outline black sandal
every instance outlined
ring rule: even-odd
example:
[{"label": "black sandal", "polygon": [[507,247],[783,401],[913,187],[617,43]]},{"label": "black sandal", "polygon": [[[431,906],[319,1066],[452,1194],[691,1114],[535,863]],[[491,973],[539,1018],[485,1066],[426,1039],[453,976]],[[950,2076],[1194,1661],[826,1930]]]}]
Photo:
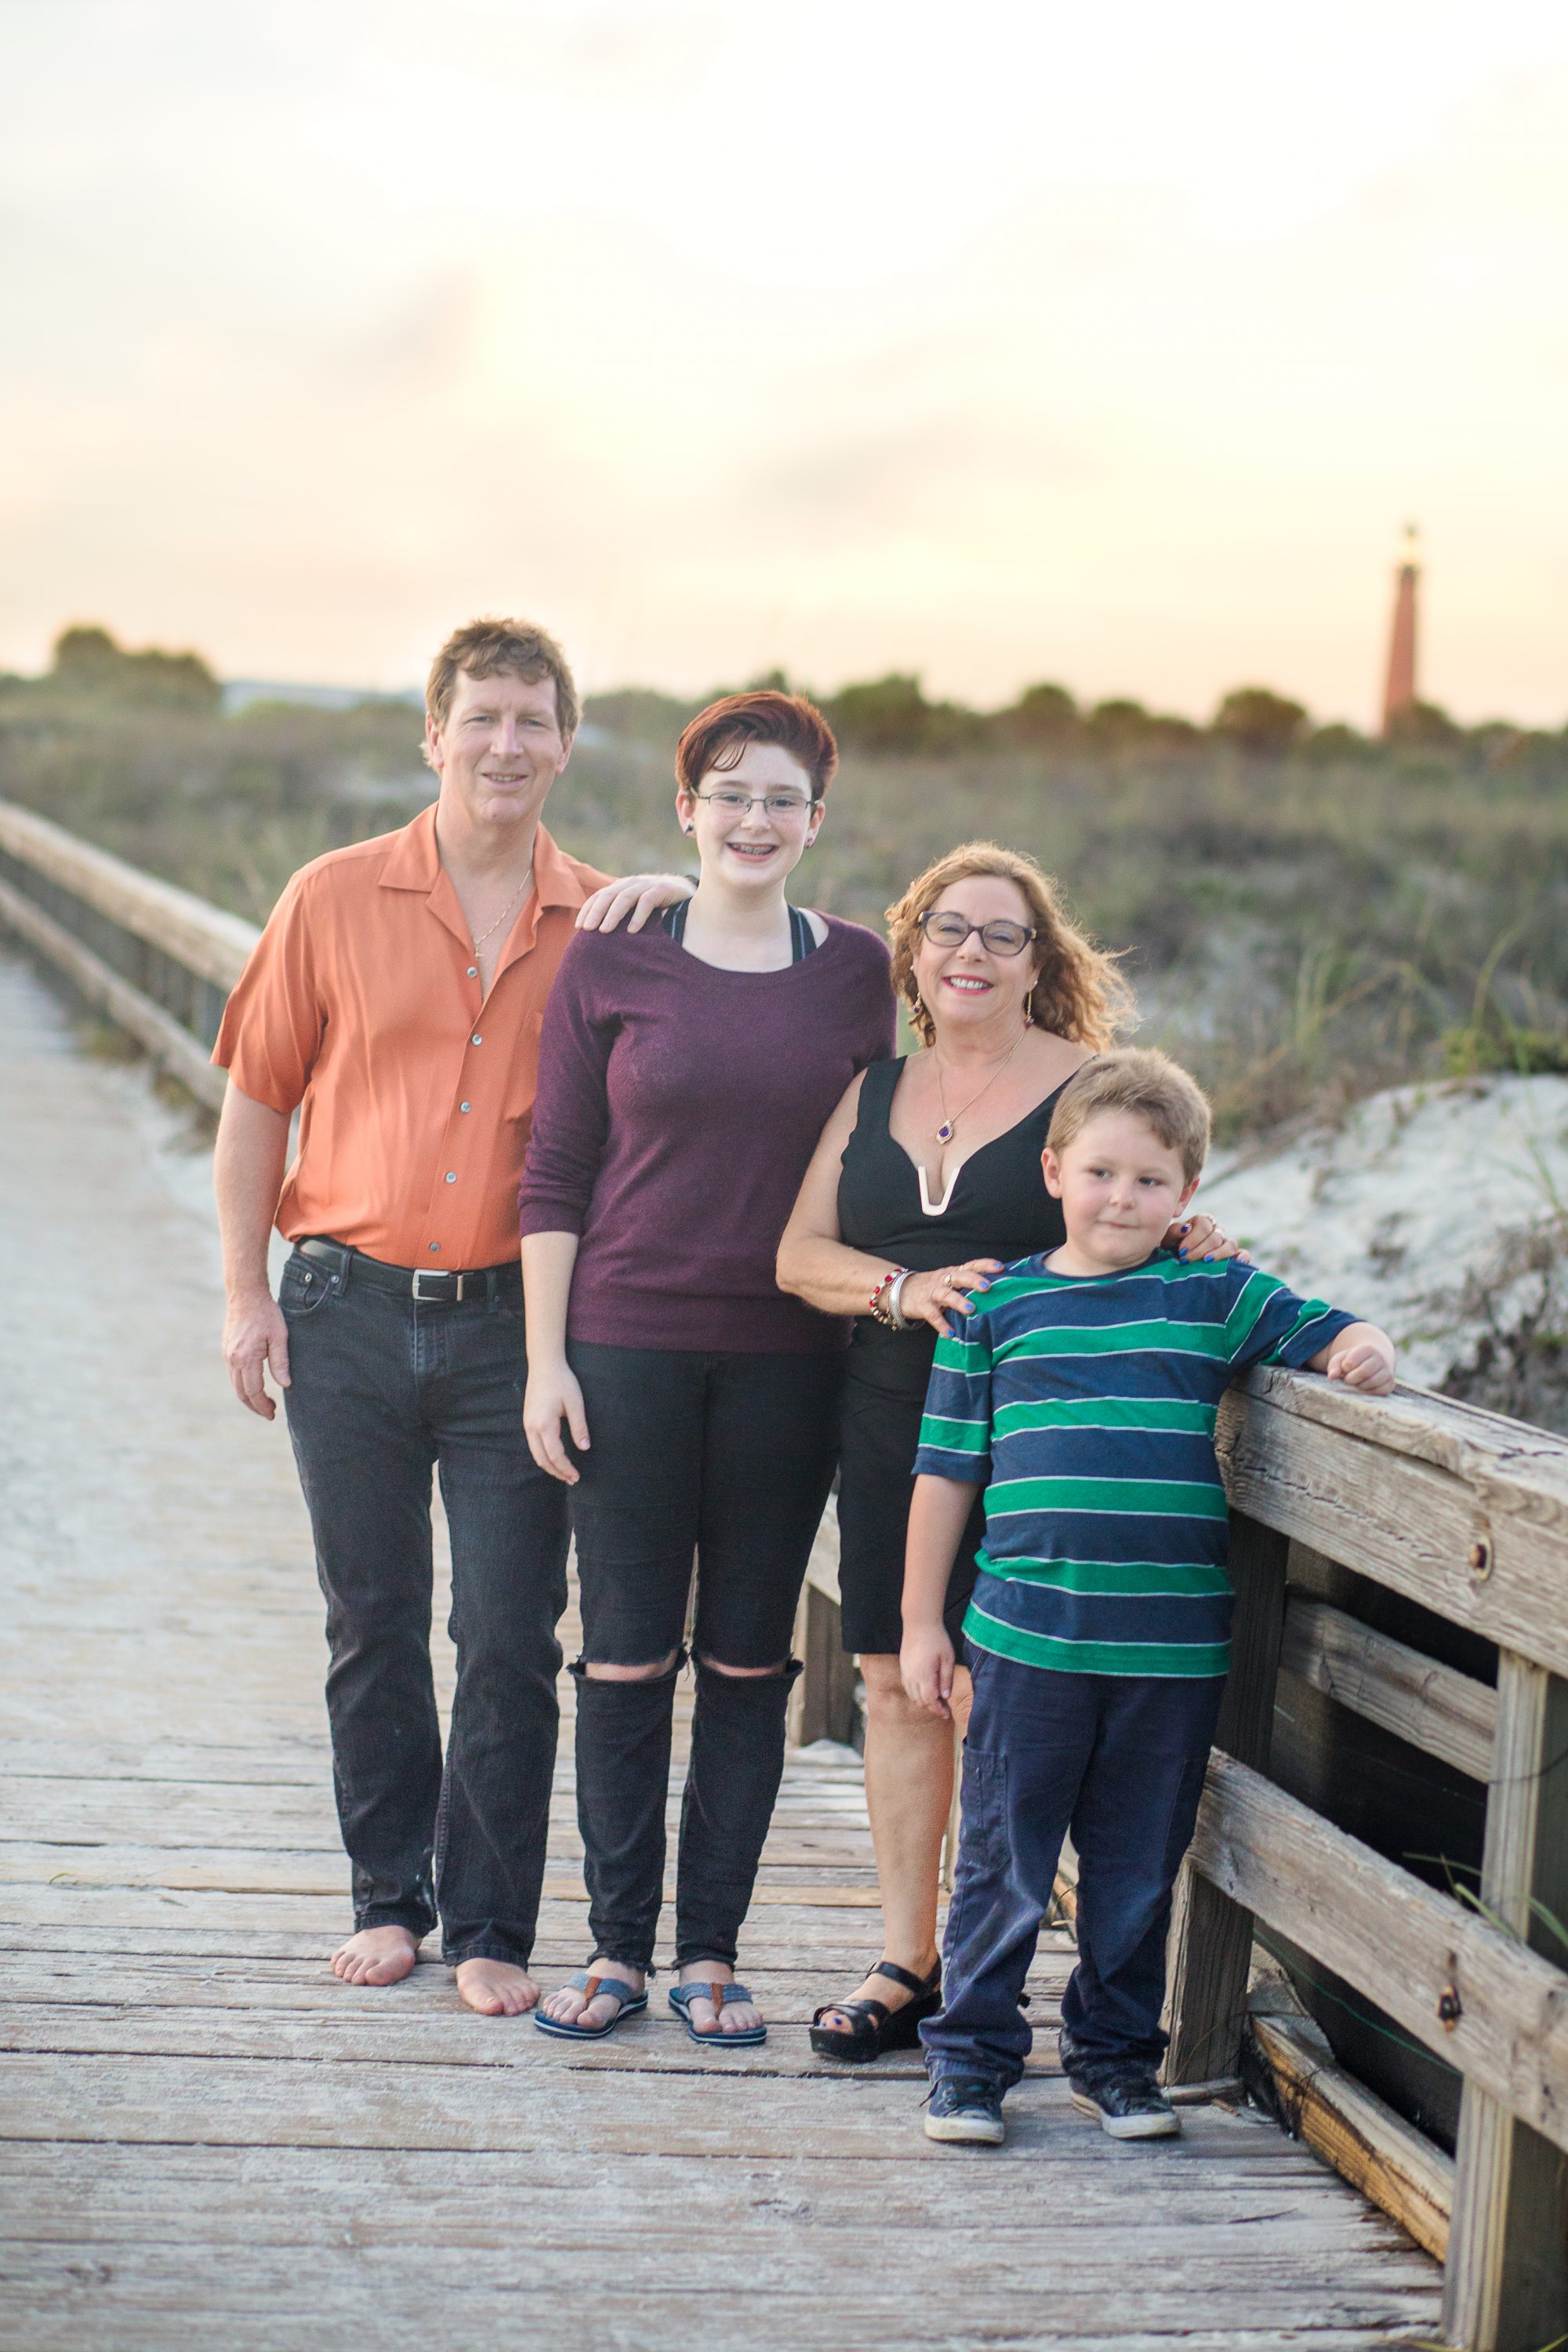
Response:
[{"label": "black sandal", "polygon": [[[884,1976],[906,1989],[913,1998],[894,2011],[876,1999],[830,2002],[815,2011],[809,2038],[813,2053],[847,2063],[866,2063],[890,2050],[918,2048],[920,2021],[936,2013],[942,2005],[940,1960],[924,1979],[884,1958],[868,1973]],[[823,2027],[820,2020],[835,2011],[852,2020],[850,2031]]]}]

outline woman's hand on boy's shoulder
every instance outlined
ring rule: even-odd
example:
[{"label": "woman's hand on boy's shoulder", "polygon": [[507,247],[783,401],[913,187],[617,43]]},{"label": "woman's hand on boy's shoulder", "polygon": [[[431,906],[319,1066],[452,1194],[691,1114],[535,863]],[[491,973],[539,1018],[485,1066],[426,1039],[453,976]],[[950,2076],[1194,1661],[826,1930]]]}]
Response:
[{"label": "woman's hand on boy's shoulder", "polygon": [[1205,1212],[1178,1219],[1167,1230],[1162,1245],[1187,1263],[1238,1259],[1250,1265],[1251,1254],[1225,1234],[1215,1220]]},{"label": "woman's hand on boy's shoulder", "polygon": [[1364,1323],[1348,1326],[1311,1363],[1311,1368],[1324,1370],[1331,1381],[1337,1381],[1363,1395],[1386,1395],[1395,1387],[1395,1348],[1391,1339],[1379,1328]]}]

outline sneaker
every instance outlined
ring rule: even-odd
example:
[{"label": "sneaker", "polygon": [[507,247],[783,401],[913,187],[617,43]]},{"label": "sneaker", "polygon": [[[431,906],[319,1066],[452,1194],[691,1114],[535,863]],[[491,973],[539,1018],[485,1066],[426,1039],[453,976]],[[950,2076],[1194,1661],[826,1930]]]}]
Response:
[{"label": "sneaker", "polygon": [[1182,2130],[1179,2117],[1148,2070],[1135,2067],[1071,2078],[1073,2105],[1085,2113],[1098,2116],[1103,2130],[1111,2137],[1125,2139],[1175,2136]]},{"label": "sneaker", "polygon": [[925,2136],[942,2142],[994,2146],[1002,2143],[1006,2134],[1001,2109],[1001,2094],[995,2086],[983,2078],[954,2075],[939,2077],[931,2094],[924,2122]]}]

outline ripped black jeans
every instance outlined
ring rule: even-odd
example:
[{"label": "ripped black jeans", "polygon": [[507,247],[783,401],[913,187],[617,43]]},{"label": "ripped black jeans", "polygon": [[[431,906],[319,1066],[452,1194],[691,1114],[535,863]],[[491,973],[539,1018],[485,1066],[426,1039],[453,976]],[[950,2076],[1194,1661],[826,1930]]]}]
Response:
[{"label": "ripped black jeans", "polygon": [[[787,1696],[799,1665],[790,1656],[795,1606],[834,1471],[840,1357],[649,1349],[573,1342],[569,1358],[582,1387],[592,1447],[576,1457],[582,1481],[571,1493],[584,1624],[584,1658],[575,1665],[577,1801],[595,1955],[641,1969],[651,1965],[662,1899],[674,1695],[682,1664],[694,1559],[696,1695],[680,1824],[676,1893],[676,1965],[710,1958],[733,1964],[782,1774]],[[650,1679],[601,1679],[584,1672],[585,1663],[645,1667],[677,1662]]]}]

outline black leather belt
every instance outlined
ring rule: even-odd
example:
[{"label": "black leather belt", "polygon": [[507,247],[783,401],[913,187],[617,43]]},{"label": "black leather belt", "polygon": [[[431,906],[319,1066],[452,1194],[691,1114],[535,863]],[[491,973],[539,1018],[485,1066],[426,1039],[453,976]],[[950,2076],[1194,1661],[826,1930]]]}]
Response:
[{"label": "black leather belt", "polygon": [[341,1287],[361,1283],[426,1304],[456,1304],[470,1298],[521,1297],[521,1267],[516,1259],[488,1268],[461,1272],[414,1269],[387,1264],[331,1239],[311,1237],[294,1244],[300,1254],[330,1268]]}]

